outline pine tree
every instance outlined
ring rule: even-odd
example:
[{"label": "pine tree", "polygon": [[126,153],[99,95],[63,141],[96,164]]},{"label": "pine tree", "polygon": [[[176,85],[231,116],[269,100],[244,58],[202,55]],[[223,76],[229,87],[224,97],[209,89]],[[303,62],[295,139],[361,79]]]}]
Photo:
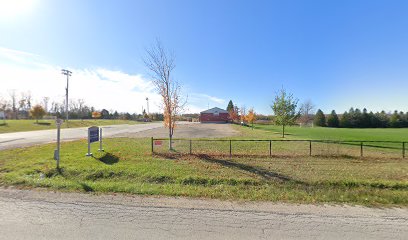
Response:
[{"label": "pine tree", "polygon": [[338,128],[339,126],[339,120],[338,116],[335,111],[334,109],[328,117],[327,120],[327,126],[330,127]]},{"label": "pine tree", "polygon": [[234,106],[232,100],[230,100],[226,109],[228,112],[229,112],[234,109]]},{"label": "pine tree", "polygon": [[324,114],[322,110],[318,109],[314,118],[314,124],[315,126],[319,126],[323,127],[326,126],[326,119]]},{"label": "pine tree", "polygon": [[340,127],[343,128],[347,128],[351,127],[350,114],[346,111],[345,111],[342,116],[340,120]]}]

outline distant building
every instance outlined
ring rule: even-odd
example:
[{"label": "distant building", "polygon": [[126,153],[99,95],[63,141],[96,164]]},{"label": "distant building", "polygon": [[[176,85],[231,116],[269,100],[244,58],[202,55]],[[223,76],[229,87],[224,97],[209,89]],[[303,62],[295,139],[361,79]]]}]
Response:
[{"label": "distant building", "polygon": [[201,123],[228,123],[229,121],[229,115],[228,111],[216,107],[209,109],[200,113],[200,115],[199,119]]},{"label": "distant building", "polygon": [[109,119],[110,117],[109,111],[105,109],[101,109],[103,110],[99,113],[101,113],[101,118],[104,119]]}]

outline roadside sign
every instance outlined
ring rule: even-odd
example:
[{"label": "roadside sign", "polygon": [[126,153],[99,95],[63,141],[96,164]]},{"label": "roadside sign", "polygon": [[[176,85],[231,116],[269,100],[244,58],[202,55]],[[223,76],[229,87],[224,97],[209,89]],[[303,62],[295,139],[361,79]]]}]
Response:
[{"label": "roadside sign", "polygon": [[56,119],[56,124],[57,126],[61,126],[63,122],[63,119]]},{"label": "roadside sign", "polygon": [[89,141],[90,143],[99,141],[99,128],[97,127],[91,127],[88,129],[89,133]]},{"label": "roadside sign", "polygon": [[86,156],[92,156],[92,153],[90,152],[91,148],[90,150],[91,143],[99,141],[100,142],[100,146],[98,150],[99,151],[104,151],[102,147],[102,128],[101,128],[94,126],[89,128],[88,129],[88,154],[87,152]]},{"label": "roadside sign", "polygon": [[162,140],[155,140],[154,142],[154,146],[162,146],[163,142]]}]

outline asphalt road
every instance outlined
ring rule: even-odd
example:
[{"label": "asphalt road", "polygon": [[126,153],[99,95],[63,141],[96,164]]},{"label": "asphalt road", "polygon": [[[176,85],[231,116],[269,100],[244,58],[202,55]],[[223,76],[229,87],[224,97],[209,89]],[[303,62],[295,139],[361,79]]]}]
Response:
[{"label": "asphalt road", "polygon": [[384,209],[344,206],[275,204],[271,203],[239,203],[214,200],[114,195],[106,195],[98,196],[87,194],[42,192],[27,190],[0,189],[0,239],[408,239],[408,209],[393,208],[389,209]]},{"label": "asphalt road", "polygon": [[[57,129],[51,130],[44,130],[23,132],[7,133],[0,134],[0,150],[25,146],[47,143],[52,142],[56,142],[57,134]],[[130,125],[126,124],[122,125],[118,125],[102,126],[103,130],[103,137],[108,137],[121,134],[128,133],[135,133],[162,127],[164,123],[147,123],[145,124],[140,124]],[[77,128],[61,129],[61,140],[66,141],[87,138],[87,127]]]}]

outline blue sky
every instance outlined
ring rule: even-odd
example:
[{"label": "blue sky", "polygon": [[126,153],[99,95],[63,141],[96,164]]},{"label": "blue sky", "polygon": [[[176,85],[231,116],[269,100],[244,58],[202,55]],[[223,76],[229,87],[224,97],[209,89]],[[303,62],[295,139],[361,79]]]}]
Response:
[{"label": "blue sky", "polygon": [[[58,99],[64,96],[63,82],[51,86],[58,88],[48,92],[28,83],[27,76],[35,76],[46,85],[48,81],[64,81],[58,70],[63,67],[73,70],[73,98],[82,98],[95,106],[139,113],[146,95],[155,101],[152,107],[155,111],[159,100],[149,84],[150,79],[142,60],[146,49],[158,38],[175,53],[177,66],[174,75],[184,87],[184,91],[189,97],[189,107],[192,112],[206,109],[207,105],[225,108],[230,99],[239,106],[254,107],[257,112],[271,114],[270,106],[276,92],[283,87],[293,94],[301,102],[309,98],[317,107],[328,113],[333,109],[340,113],[352,107],[367,108],[374,111],[396,109],[408,112],[408,1],[291,1],[145,1],[15,0],[28,7],[14,6],[12,11],[0,18],[0,80],[2,87],[0,93],[6,98],[8,89],[30,90],[35,96],[49,95]],[[99,88],[103,93],[112,88],[116,95],[102,100],[95,91],[83,91],[84,86]]]}]

